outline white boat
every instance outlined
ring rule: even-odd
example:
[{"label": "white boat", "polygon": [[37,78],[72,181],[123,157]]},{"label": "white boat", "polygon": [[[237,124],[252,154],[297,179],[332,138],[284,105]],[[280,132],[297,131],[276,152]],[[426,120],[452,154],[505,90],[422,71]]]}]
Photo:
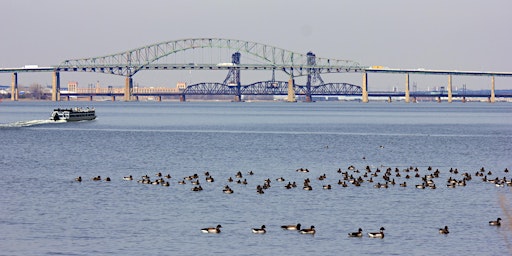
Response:
[{"label": "white boat", "polygon": [[77,107],[73,108],[68,108],[62,109],[60,108],[54,109],[50,117],[50,120],[56,121],[61,120],[69,121],[73,121],[92,120],[96,118],[95,111],[95,110],[96,109],[87,107],[88,108],[82,108]]}]

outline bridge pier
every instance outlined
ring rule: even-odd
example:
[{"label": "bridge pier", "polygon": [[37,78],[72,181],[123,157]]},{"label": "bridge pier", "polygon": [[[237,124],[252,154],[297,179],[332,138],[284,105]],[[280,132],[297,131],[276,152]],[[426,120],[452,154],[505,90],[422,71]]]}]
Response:
[{"label": "bridge pier", "polygon": [[491,78],[491,93],[489,101],[491,103],[495,103],[495,78],[493,75]]},{"label": "bridge pier", "polygon": [[14,101],[18,101],[19,97],[18,84],[18,75],[15,71],[13,74],[12,72],[11,90],[11,100]]},{"label": "bridge pier", "polygon": [[296,102],[295,95],[294,85],[294,81],[293,77],[291,77],[288,82],[288,87],[287,102]]},{"label": "bridge pier", "polygon": [[161,96],[157,96],[156,99],[157,102],[161,102],[162,100],[162,96],[160,95]]},{"label": "bridge pier", "polygon": [[410,102],[410,95],[409,78],[409,73],[406,74],[405,89],[405,102],[408,103]]},{"label": "bridge pier", "polygon": [[186,96],[187,95],[184,94],[180,95],[180,99],[179,97],[180,101],[181,102],[186,102]]},{"label": "bridge pier", "polygon": [[448,96],[448,103],[452,103],[453,98],[452,95],[452,75],[448,75],[448,86],[447,90]]},{"label": "bridge pier", "polygon": [[388,103],[391,103],[392,101],[392,97],[390,95],[388,98]]},{"label": "bridge pier", "polygon": [[93,95],[90,95],[89,97],[89,101],[93,101]]},{"label": "bridge pier", "polygon": [[60,74],[58,71],[54,71],[53,73],[52,86],[52,101],[60,101]]},{"label": "bridge pier", "polygon": [[130,101],[132,96],[133,86],[133,80],[131,76],[126,76],[125,82],[124,97],[124,101]]},{"label": "bridge pier", "polygon": [[114,102],[116,101],[116,99],[115,95],[112,95],[111,97],[111,101]]},{"label": "bridge pier", "polygon": [[367,83],[367,73],[365,72],[363,73],[362,82],[362,101],[363,103],[367,103],[369,102],[368,98]]}]

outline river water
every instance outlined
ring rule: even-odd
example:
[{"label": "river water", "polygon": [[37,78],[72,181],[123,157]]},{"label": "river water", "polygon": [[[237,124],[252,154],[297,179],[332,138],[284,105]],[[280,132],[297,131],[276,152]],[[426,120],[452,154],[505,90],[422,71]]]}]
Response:
[{"label": "river water", "polygon": [[[0,255],[7,255],[269,255],[461,255],[512,255],[511,211],[512,191],[510,186],[499,187],[484,180],[478,173],[484,173],[488,179],[512,177],[505,169],[512,170],[512,105],[505,103],[376,103],[323,102],[311,103],[251,102],[241,103],[213,102],[4,102],[0,103]],[[92,121],[66,123],[46,121],[54,107],[95,106],[98,118]],[[304,235],[294,231],[281,230],[280,226],[298,223],[305,227],[315,226],[316,235]],[[158,172],[171,175],[168,186],[138,183],[145,174],[154,182]],[[433,174],[437,169],[440,176],[432,179],[437,189],[415,187],[425,175]],[[465,186],[447,187],[448,178],[463,180],[463,172],[471,175]],[[384,173],[389,168],[396,185],[388,184],[388,188],[375,188],[376,183],[385,184]],[[358,187],[346,180],[347,188],[337,184],[344,181],[343,173],[364,180]],[[200,229],[222,224],[221,234],[202,234]],[[369,238],[366,233],[377,231],[385,226],[384,239]],[[266,225],[267,234],[253,234],[250,229]],[[363,228],[363,238],[351,238],[346,234]],[[270,179],[270,186],[260,195],[255,189]],[[488,226],[488,222],[499,217],[503,218],[501,227]],[[199,180],[203,191],[192,191],[194,180]],[[440,235],[438,229],[449,226],[449,235]],[[234,190],[233,194],[222,193],[226,184]],[[302,189],[307,177],[313,190]],[[297,188],[286,189],[285,185],[295,180]],[[209,172],[215,182],[207,182],[205,172]],[[178,183],[197,173],[199,178]],[[135,177],[131,182],[122,179],[129,175]],[[82,182],[73,181],[78,175],[83,178]],[[101,176],[102,181],[92,181],[95,176]],[[308,173],[295,171],[301,168],[308,169]],[[323,185],[331,185],[332,189],[323,189]],[[406,188],[398,185],[407,182]]]}]

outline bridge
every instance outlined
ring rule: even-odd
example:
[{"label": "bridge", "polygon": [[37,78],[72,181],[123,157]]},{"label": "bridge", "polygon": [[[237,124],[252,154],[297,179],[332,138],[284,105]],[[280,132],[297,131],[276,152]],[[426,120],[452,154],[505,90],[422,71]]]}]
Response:
[{"label": "bridge", "polygon": [[[141,96],[179,95],[183,101],[187,95],[233,95],[235,101],[240,101],[243,95],[287,95],[287,101],[295,101],[296,95],[304,95],[307,101],[312,101],[312,95],[345,95],[360,96],[362,102],[368,102],[368,96],[385,96],[398,95],[397,93],[369,93],[368,88],[368,73],[384,73],[405,74],[404,93],[400,95],[404,97],[406,102],[410,102],[409,74],[440,75],[448,75],[448,82],[446,96],[449,102],[453,100],[452,83],[452,76],[484,76],[491,77],[491,93],[487,96],[490,102],[495,102],[495,76],[512,77],[512,72],[462,71],[411,69],[393,69],[380,66],[364,66],[354,61],[318,57],[312,52],[303,54],[264,44],[234,39],[210,38],[193,38],[163,42],[105,56],[66,60],[57,65],[46,67],[30,65],[20,68],[0,68],[0,73],[12,73],[11,90],[11,100],[18,100],[18,73],[29,72],[53,72],[52,91],[52,101],[59,101],[61,97],[80,96],[123,96],[126,102]],[[223,82],[207,82],[190,85],[177,90],[156,90],[150,91],[133,87],[133,76],[145,70],[224,70],[228,73]],[[102,91],[63,92],[60,88],[60,72],[91,72],[111,74],[125,77],[125,85],[121,93],[113,89]],[[344,83],[326,83],[320,75],[329,73],[363,73],[361,86]],[[257,82],[246,85],[241,84],[240,75],[243,70],[272,71],[271,80]],[[188,58],[184,53],[201,51],[210,50],[207,57],[202,57],[199,62]],[[274,72],[283,72],[288,77],[288,81],[276,81]],[[306,77],[306,85],[295,84],[295,77]],[[241,61],[242,55],[249,56],[250,61],[246,63]],[[417,93],[414,97],[424,96]],[[214,49],[218,49],[219,53],[215,53]],[[226,61],[230,54],[231,59]]]}]

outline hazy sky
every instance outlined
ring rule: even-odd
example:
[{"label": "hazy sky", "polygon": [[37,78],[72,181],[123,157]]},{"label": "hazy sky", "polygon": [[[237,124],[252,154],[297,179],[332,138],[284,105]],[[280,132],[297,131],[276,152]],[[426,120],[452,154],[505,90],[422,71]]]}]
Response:
[{"label": "hazy sky", "polygon": [[[0,43],[0,67],[20,67],[27,64],[36,64],[41,66],[56,65],[66,59],[91,57],[112,54],[159,42],[198,37],[212,37],[237,39],[262,43],[301,53],[312,51],[319,57],[354,60],[363,65],[381,65],[396,68],[417,68],[463,70],[512,71],[511,59],[512,33],[512,0],[439,0],[417,1],[406,0],[294,1],[272,0],[243,1],[227,0],[140,1],[126,0],[94,0],[80,1],[58,0],[0,0],[0,21],[2,25]],[[202,74],[189,74],[190,78],[169,71],[134,75],[136,83],[152,85],[173,86],[179,80],[204,81]],[[122,85],[125,78],[103,74],[61,73],[62,83],[73,80],[79,81],[81,85],[99,81],[103,84]],[[403,86],[404,80],[403,75],[369,75],[370,86],[378,84],[383,90],[392,86]],[[51,84],[51,74],[23,74],[19,75],[20,84]],[[466,83],[468,87],[483,87],[490,83],[490,78],[454,78],[455,86]],[[446,83],[446,77],[437,76],[411,78],[418,83],[418,87]],[[333,79],[360,84],[361,75],[338,75]],[[512,88],[512,78],[497,78],[497,88]],[[10,85],[10,74],[0,74],[0,85]]]}]

